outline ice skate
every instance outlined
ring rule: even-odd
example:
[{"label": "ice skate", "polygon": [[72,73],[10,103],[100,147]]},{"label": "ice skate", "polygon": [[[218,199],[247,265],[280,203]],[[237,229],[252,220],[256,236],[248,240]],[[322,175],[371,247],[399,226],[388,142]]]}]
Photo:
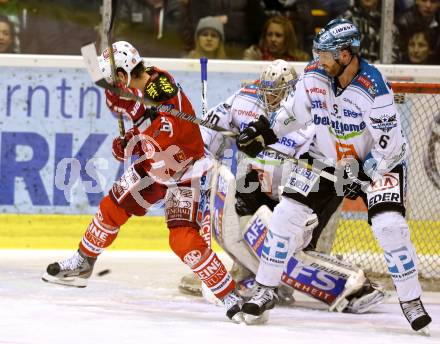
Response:
[{"label": "ice skate", "polygon": [[292,305],[295,301],[295,299],[293,294],[295,290],[291,287],[282,283],[281,283],[277,289],[278,303],[280,305],[285,306]]},{"label": "ice skate", "polygon": [[252,298],[243,305],[242,309],[244,316],[245,322],[250,325],[266,323],[268,320],[268,310],[273,309],[276,303],[278,303],[277,289],[272,287],[267,287],[257,283]]},{"label": "ice skate", "polygon": [[426,311],[420,298],[418,298],[413,300],[404,302],[400,302],[400,305],[404,314],[406,318],[410,324],[413,330],[417,331],[425,335],[429,335],[429,330],[428,326],[432,320]]},{"label": "ice skate", "polygon": [[46,282],[51,283],[82,288],[87,286],[88,278],[91,276],[96,259],[91,257],[86,256],[78,249],[72,257],[65,260],[48,265],[46,273],[43,275],[42,280]]},{"label": "ice skate", "polygon": [[367,279],[367,283],[362,287],[360,291],[348,297],[349,301],[347,307],[342,312],[357,314],[362,314],[367,312],[375,306],[380,304],[384,302],[390,295],[382,286],[376,283],[371,282]]},{"label": "ice skate", "polygon": [[244,322],[244,320],[243,315],[241,310],[243,303],[243,299],[233,291],[228,294],[228,295],[224,297],[222,301],[226,309],[226,316],[232,321],[236,323],[240,323]]},{"label": "ice skate", "polygon": [[191,273],[183,276],[180,281],[179,286],[178,284],[179,291],[185,294],[201,297],[202,295],[202,283],[198,276],[193,273]]}]

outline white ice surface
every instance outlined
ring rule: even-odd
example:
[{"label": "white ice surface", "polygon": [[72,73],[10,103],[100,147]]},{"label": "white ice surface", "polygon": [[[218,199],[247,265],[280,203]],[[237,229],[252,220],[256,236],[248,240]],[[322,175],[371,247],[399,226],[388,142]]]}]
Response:
[{"label": "white ice surface", "polygon": [[402,314],[395,293],[386,304],[379,305],[372,313],[361,315],[329,313],[317,302],[297,294],[297,302],[295,306],[277,308],[271,312],[269,321],[266,325],[252,326],[232,324],[225,318],[223,308],[208,303],[201,298],[180,294],[177,288],[181,276],[189,271],[172,253],[142,252],[105,252],[96,263],[95,273],[110,268],[110,273],[101,277],[93,275],[87,288],[82,289],[59,286],[42,282],[40,278],[48,263],[68,257],[73,251],[30,251],[0,250],[0,344],[74,343],[79,344],[116,344],[134,343],[138,344],[195,343],[238,343],[255,344],[259,343],[292,344],[308,343],[379,344],[383,343],[398,344],[440,343],[440,293],[425,293],[423,298],[426,308],[434,319],[430,327],[431,338],[413,332]]}]

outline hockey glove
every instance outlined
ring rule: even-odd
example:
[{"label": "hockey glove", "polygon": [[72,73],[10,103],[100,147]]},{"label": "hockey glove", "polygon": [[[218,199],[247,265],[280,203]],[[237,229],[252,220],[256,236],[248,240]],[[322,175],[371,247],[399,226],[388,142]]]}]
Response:
[{"label": "hockey glove", "polygon": [[277,142],[277,138],[270,126],[268,119],[264,116],[260,116],[258,120],[250,123],[239,135],[236,140],[237,145],[238,149],[246,154],[251,157],[256,157],[266,146]]},{"label": "hockey glove", "polygon": [[363,171],[361,166],[359,170],[357,177],[353,172],[351,166],[348,162],[345,166],[345,170],[344,173],[345,179],[348,179],[352,181],[350,184],[343,185],[343,191],[345,197],[351,200],[356,200],[362,193],[366,192],[366,190],[370,184],[371,180]]},{"label": "hockey glove", "polygon": [[122,162],[126,160],[133,155],[142,155],[142,147],[139,135],[139,131],[135,128],[132,128],[131,130],[125,133],[124,140],[119,137],[114,138],[112,145],[112,153],[115,159]]},{"label": "hockey glove", "polygon": [[[109,90],[105,90],[106,102],[111,111],[129,116],[134,122],[141,117],[145,113],[146,107],[141,101],[134,100],[129,97],[125,97],[117,94]],[[116,85],[121,88],[122,92],[136,96],[143,99],[143,94],[139,89],[122,86],[122,84]]]}]

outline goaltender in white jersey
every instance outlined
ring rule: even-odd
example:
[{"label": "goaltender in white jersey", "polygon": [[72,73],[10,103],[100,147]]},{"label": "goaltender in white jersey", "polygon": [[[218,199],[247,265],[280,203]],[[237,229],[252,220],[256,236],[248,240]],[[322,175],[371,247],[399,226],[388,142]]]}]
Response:
[{"label": "goaltender in white jersey", "polygon": [[[251,286],[258,267],[261,247],[267,228],[273,209],[279,200],[278,188],[283,185],[292,168],[291,164],[274,151],[266,149],[254,159],[239,159],[237,182],[228,167],[222,165],[216,177],[216,185],[211,203],[213,218],[213,233],[217,241],[234,260],[235,275],[242,288]],[[279,301],[285,303],[293,302],[291,291],[293,287],[329,305],[330,310],[358,313],[366,312],[384,299],[385,293],[379,286],[370,282],[359,268],[324,254],[313,252],[322,230],[343,199],[335,195],[322,212],[310,215],[308,229],[315,236],[304,252],[299,252],[290,258],[288,266],[279,281],[280,285],[277,291]],[[261,116],[271,117],[279,107],[280,103],[293,87],[296,80],[296,73],[285,61],[277,60],[266,66],[258,81],[242,88],[226,100],[210,110],[206,118],[213,124],[235,131],[242,130]],[[315,133],[315,127],[310,125],[307,129],[288,133],[270,147],[287,155],[299,158],[308,150]],[[232,140],[222,134],[203,127],[202,134],[206,147],[218,158],[222,157],[226,149],[232,149]],[[195,287],[190,278],[186,276],[181,281],[180,288],[187,292]],[[242,295],[246,297],[246,290],[241,289]]]},{"label": "goaltender in white jersey", "polygon": [[310,151],[311,157],[320,158],[330,166],[325,169],[338,175],[338,182],[334,183],[320,177],[315,173],[304,173],[294,169],[285,186],[281,201],[276,207],[270,222],[256,279],[259,284],[251,300],[245,303],[242,308],[246,318],[258,317],[275,306],[275,289],[282,274],[288,252],[296,252],[306,245],[308,240],[306,221],[310,214],[318,212],[322,206],[322,198],[330,194],[343,194],[352,200],[360,195],[368,206],[368,219],[377,240],[383,251],[390,275],[394,283],[403,313],[414,330],[426,331],[431,320],[420,299],[422,291],[418,279],[417,258],[405,217],[406,169],[405,156],[408,149],[400,121],[400,116],[394,103],[393,93],[385,79],[377,69],[359,57],[360,37],[358,29],[349,20],[335,19],[327,24],[314,39],[314,55],[316,60],[309,64],[296,86],[296,91],[284,102],[272,127],[263,118],[251,124],[240,135],[237,140],[239,148],[248,154],[253,155],[285,133],[302,126],[312,124],[316,126],[315,144]]}]

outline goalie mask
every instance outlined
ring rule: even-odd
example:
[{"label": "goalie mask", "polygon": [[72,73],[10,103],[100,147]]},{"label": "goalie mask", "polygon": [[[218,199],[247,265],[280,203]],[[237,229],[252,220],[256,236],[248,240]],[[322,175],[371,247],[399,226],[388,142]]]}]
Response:
[{"label": "goalie mask", "polygon": [[268,112],[272,112],[277,110],[281,101],[284,99],[293,88],[295,84],[297,75],[294,69],[286,61],[278,59],[274,61],[264,69],[260,76],[258,89],[258,93]]},{"label": "goalie mask", "polygon": [[[119,41],[112,44],[116,70],[121,67],[127,74],[128,78],[127,86],[131,80],[131,72],[134,68],[138,64],[143,61],[138,52],[131,44],[125,41]],[[110,63],[110,57],[109,52],[107,47],[99,57],[99,65],[104,76],[109,83],[113,82],[112,81],[112,69]]]}]

